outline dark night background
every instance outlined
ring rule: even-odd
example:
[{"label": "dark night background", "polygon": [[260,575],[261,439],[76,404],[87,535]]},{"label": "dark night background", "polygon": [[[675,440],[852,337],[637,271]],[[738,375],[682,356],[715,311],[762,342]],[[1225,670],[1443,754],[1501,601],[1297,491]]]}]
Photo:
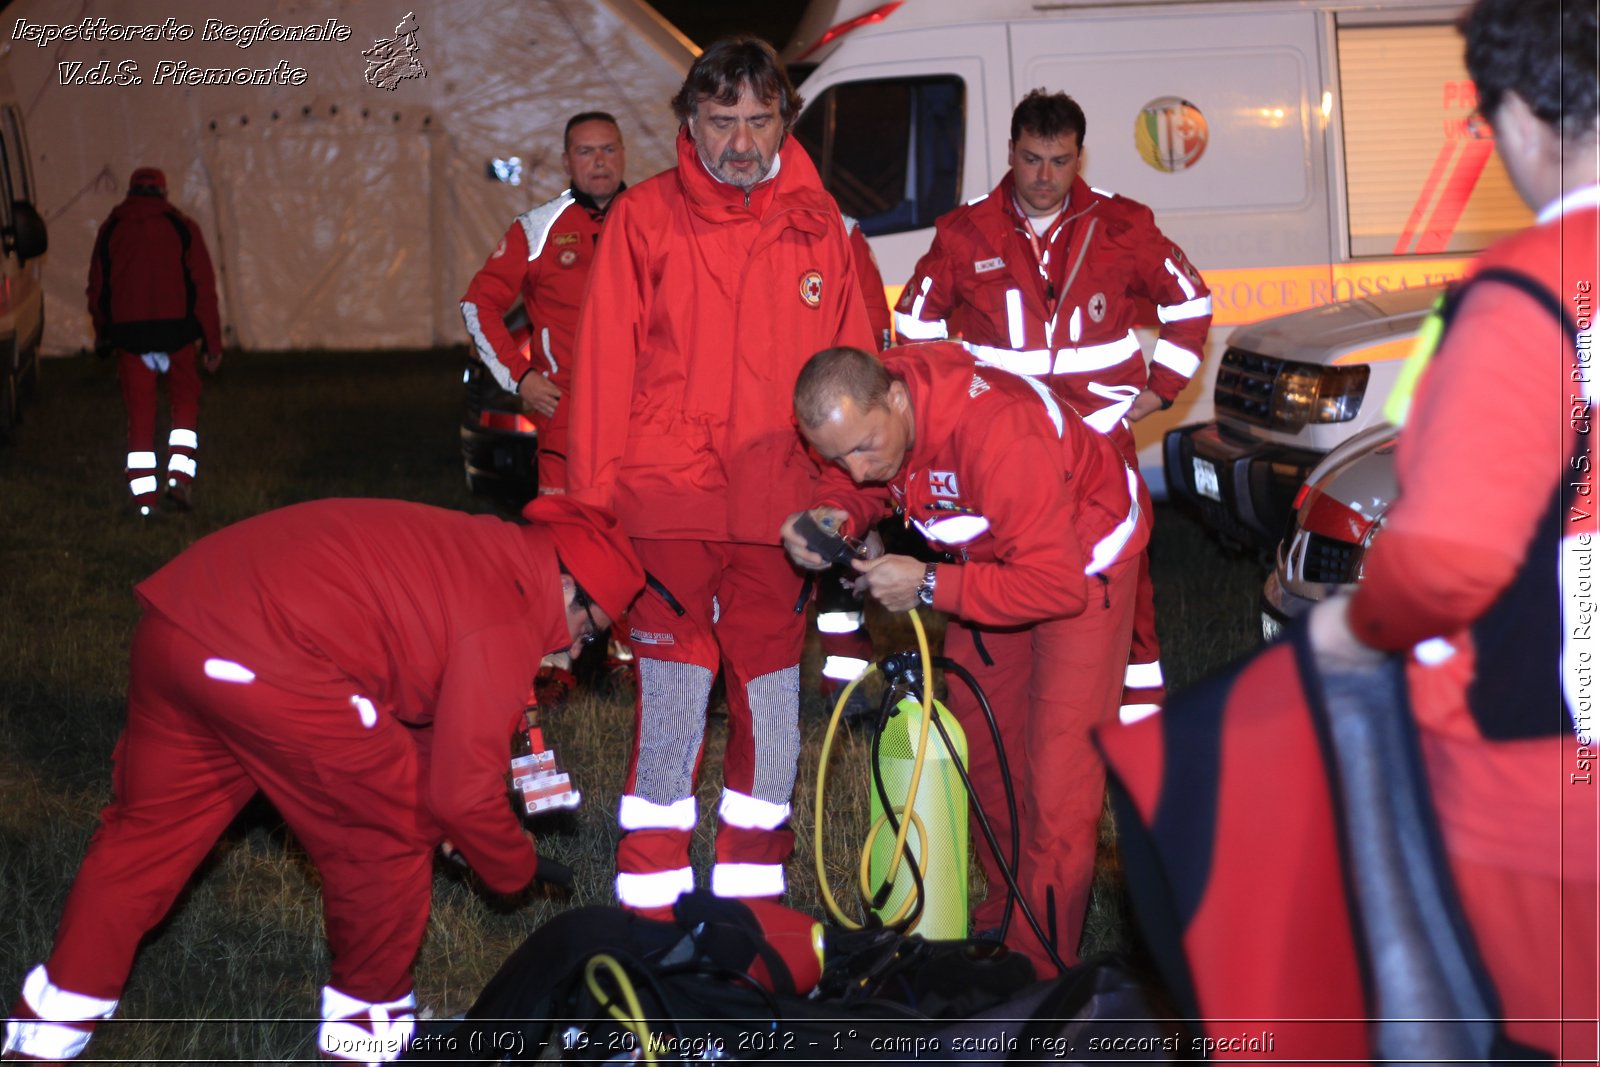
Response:
[{"label": "dark night background", "polygon": [[787,43],[806,7],[806,0],[767,0],[763,2],[716,2],[712,0],[648,0],[656,10],[689,38],[702,48],[723,35],[738,32],[750,32],[767,40],[780,50]]}]

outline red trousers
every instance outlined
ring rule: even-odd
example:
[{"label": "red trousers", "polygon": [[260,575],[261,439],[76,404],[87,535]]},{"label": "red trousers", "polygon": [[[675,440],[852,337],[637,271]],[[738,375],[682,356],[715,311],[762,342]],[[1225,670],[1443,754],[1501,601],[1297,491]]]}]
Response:
[{"label": "red trousers", "polygon": [[671,594],[673,604],[649,586],[629,611],[630,635],[639,670],[634,744],[618,819],[624,834],[618,849],[618,898],[624,905],[649,912],[669,906],[679,893],[693,887],[688,852],[694,825],[694,785],[702,759],[708,696],[719,668],[723,673],[728,703],[728,728],[712,890],[724,896],[774,897],[785,889],[782,866],[793,850],[793,836],[787,825],[799,752],[798,687],[806,615],[795,607],[803,583],[780,547],[691,541],[633,541],[647,572]]},{"label": "red trousers", "polygon": [[141,938],[159,922],[224,829],[258,789],[267,794],[322,875],[325,930],[332,953],[331,984],[354,997],[375,1002],[395,1000],[412,989],[411,967],[425,930],[431,902],[432,854],[442,835],[423,807],[421,755],[410,731],[390,716],[357,706],[353,689],[326,665],[328,696],[312,699],[261,682],[222,680],[240,674],[159,615],[148,612],[134,633],[127,724],[115,750],[114,799],[106,808],[69,895],[47,967],[51,980],[62,989],[107,1000],[119,997]]},{"label": "red trousers", "polygon": [[[118,372],[127,416],[129,461],[126,469],[133,495],[141,502],[153,501],[157,487],[139,479],[156,479],[155,434],[160,372],[147,365],[140,354],[117,350]],[[195,345],[190,345],[169,354],[168,385],[171,431],[169,438],[168,477],[186,483],[193,480],[196,435],[201,387]]]},{"label": "red trousers", "polygon": [[[1089,605],[1080,615],[1002,631],[954,622],[946,632],[945,653],[970,671],[983,689],[999,723],[1016,800],[1021,853],[1016,874],[1024,898],[1046,932],[1056,929],[1056,950],[1068,965],[1074,963],[1092,884],[1106,769],[1089,736],[1093,726],[1116,717],[1129,648],[1139,568],[1138,560],[1124,560],[1089,582]],[[970,773],[979,802],[1003,850],[1009,855],[1011,826],[1000,767],[986,719],[963,683],[952,677],[948,681],[949,705],[967,735]],[[1001,925],[1008,887],[975,822],[971,841],[981,857],[988,884],[987,898],[975,909],[974,929],[980,931]],[[1012,917],[1005,943],[1033,960],[1042,977],[1053,972],[1046,952],[1018,910]]]},{"label": "red trousers", "polygon": [[533,414],[528,416],[535,426],[538,436],[536,467],[539,494],[564,494],[567,490],[567,445],[570,403],[563,394],[552,416]]}]

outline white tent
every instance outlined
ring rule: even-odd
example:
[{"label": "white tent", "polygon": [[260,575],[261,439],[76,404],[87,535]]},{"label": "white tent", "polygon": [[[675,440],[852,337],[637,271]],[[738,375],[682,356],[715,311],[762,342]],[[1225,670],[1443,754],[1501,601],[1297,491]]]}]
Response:
[{"label": "white tent", "polygon": [[[467,283],[517,213],[558,193],[566,181],[560,160],[562,129],[571,113],[598,108],[617,115],[625,137],[628,177],[636,181],[672,164],[676,123],[667,104],[693,57],[692,45],[640,0],[457,0],[447,3],[304,0],[202,4],[186,0],[22,0],[8,5],[0,26],[31,141],[40,208],[49,225],[51,246],[44,274],[47,352],[72,352],[92,342],[83,290],[96,228],[123,195],[132,168],[148,164],[166,170],[172,201],[200,222],[216,264],[229,344],[253,350],[425,347],[464,340],[457,303]],[[489,178],[491,160],[521,158],[521,185]]]}]

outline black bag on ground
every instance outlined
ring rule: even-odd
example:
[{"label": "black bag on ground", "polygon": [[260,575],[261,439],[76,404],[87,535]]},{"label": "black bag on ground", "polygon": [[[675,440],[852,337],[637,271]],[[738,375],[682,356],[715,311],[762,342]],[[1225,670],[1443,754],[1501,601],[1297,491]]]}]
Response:
[{"label": "black bag on ground", "polygon": [[[827,967],[816,994],[807,998],[784,991],[787,972],[764,981],[752,976],[757,960],[772,973],[774,956],[757,944],[762,930],[741,903],[698,894],[680,903],[678,924],[646,920],[614,907],[588,907],[564,913],[539,928],[512,954],[462,1019],[423,1021],[405,1062],[529,1063],[539,1060],[589,1064],[624,1059],[647,1049],[658,1063],[690,1061],[972,1059],[1059,1063],[1118,1057],[1137,1047],[1142,1059],[1164,1059],[1158,1040],[1174,1029],[1156,1022],[1142,988],[1114,959],[1088,961],[1052,982],[1034,982],[1031,965],[997,945],[979,942],[931,942],[882,930],[830,934]],[[1089,1037],[1111,1050],[1095,1055]]]}]

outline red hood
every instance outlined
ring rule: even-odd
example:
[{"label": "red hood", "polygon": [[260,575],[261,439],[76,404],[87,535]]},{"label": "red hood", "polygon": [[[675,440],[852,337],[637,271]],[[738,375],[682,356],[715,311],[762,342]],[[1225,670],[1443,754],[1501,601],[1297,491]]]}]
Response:
[{"label": "red hood", "polygon": [[883,357],[884,364],[894,376],[906,382],[912,398],[915,429],[915,440],[895,477],[900,478],[908,468],[926,467],[943,451],[954,429],[954,420],[932,420],[927,413],[932,410],[960,411],[961,399],[968,391],[976,372],[973,357],[958,342],[940,341],[890,349]]},{"label": "red hood", "polygon": [[[779,205],[775,212],[798,211],[802,216],[808,211],[839,214],[839,210],[822,185],[819,174],[806,152],[792,136],[786,138],[778,153],[780,163],[777,176],[758,183],[751,191],[747,202],[744,190],[716,178],[705,166],[686,127],[680,127],[677,144],[679,177],[692,210],[706,220],[715,223],[753,216],[764,221],[775,213],[774,202]],[[809,232],[823,233],[825,227],[796,224]]]}]

